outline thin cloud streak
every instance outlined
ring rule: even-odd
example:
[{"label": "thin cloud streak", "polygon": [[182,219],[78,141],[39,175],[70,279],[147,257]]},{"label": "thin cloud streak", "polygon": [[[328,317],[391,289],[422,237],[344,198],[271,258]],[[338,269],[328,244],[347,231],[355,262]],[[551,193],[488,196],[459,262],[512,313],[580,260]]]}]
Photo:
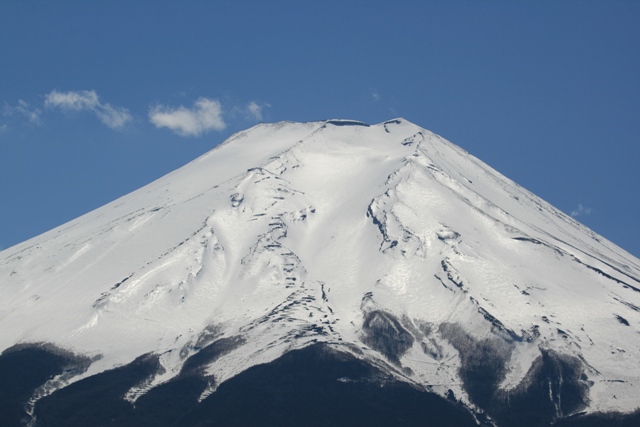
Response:
[{"label": "thin cloud streak", "polygon": [[39,125],[41,122],[41,115],[42,111],[35,107],[31,107],[29,103],[28,103],[22,99],[18,101],[18,105],[14,107],[10,106],[6,102],[1,113],[5,117],[9,117],[22,116],[26,118],[31,124]]},{"label": "thin cloud streak", "polygon": [[121,128],[127,123],[133,119],[126,108],[115,108],[108,103],[101,103],[96,91],[79,91],[59,92],[55,90],[45,96],[45,107],[50,108],[57,108],[68,111],[81,111],[85,110],[94,113],[102,123],[113,129]]}]

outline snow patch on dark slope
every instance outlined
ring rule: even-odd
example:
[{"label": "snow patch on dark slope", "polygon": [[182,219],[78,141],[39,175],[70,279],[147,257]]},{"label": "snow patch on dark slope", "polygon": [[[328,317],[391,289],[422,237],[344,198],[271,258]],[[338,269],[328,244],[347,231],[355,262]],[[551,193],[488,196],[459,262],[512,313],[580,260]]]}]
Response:
[{"label": "snow patch on dark slope", "polygon": [[422,425],[427,418],[435,425],[631,425],[638,420],[640,381],[640,261],[516,184],[450,142],[401,118],[375,125],[349,120],[264,124],[236,134],[215,149],[165,177],[65,225],[0,253],[0,417],[5,425],[155,425],[314,425]]}]

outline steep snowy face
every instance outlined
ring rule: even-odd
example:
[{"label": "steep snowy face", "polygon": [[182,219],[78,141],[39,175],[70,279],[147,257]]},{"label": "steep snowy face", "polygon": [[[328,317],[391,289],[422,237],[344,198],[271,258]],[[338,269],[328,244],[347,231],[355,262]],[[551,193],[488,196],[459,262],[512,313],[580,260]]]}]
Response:
[{"label": "steep snowy face", "polygon": [[[486,411],[497,420],[510,420],[508,410],[543,393],[552,419],[583,411],[632,411],[638,406],[640,353],[640,261],[508,179],[450,142],[405,120],[399,119],[372,126],[352,121],[262,124],[237,134],[204,156],[143,188],[56,229],[0,253],[0,351],[19,344],[46,342],[89,358],[81,370],[52,379],[35,393],[31,403],[59,388],[149,354],[157,355],[159,368],[130,389],[124,397],[131,402],[191,368],[196,359],[208,383],[199,396],[204,400],[223,382],[257,364],[270,362],[291,350],[322,342],[376,366],[398,379],[444,396],[453,396],[475,411]],[[212,344],[217,346],[216,357],[205,357]]]}]

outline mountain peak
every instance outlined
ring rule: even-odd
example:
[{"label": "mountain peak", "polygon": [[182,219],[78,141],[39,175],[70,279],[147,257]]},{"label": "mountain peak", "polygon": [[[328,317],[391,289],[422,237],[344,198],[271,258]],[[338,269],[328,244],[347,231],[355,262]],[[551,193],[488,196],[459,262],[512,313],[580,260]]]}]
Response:
[{"label": "mountain peak", "polygon": [[400,118],[374,125],[352,120],[263,124],[238,133],[202,157],[164,177],[89,214],[1,253],[0,324],[2,328],[0,365],[17,347],[41,342],[76,355],[81,370],[57,374],[34,390],[26,410],[33,414],[40,400],[121,366],[146,366],[142,378],[126,387],[121,397],[132,403],[193,373],[203,381],[193,398],[206,403],[222,385],[258,365],[271,366],[290,352],[321,344],[325,350],[374,367],[377,375],[456,402],[480,422],[487,413],[502,426],[531,413],[520,409],[530,401],[545,402],[539,414],[548,423],[579,412],[633,411],[636,407],[640,375],[630,367],[640,366],[640,261],[604,239],[445,139]]}]

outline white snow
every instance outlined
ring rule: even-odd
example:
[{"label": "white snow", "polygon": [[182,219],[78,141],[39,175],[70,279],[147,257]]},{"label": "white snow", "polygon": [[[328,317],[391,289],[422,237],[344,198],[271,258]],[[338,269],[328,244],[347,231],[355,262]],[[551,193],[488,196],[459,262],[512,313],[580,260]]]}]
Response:
[{"label": "white snow", "polygon": [[[220,337],[242,336],[248,343],[225,355],[208,368],[218,384],[255,364],[269,362],[291,349],[308,345],[313,339],[333,343],[352,343],[365,350],[363,355],[403,379],[427,386],[444,395],[449,388],[465,399],[457,371],[460,361],[455,349],[437,332],[437,324],[456,321],[478,340],[493,333],[491,325],[478,310],[483,309],[515,334],[525,338],[536,324],[540,335],[517,345],[503,387],[512,388],[520,382],[542,346],[584,358],[591,370],[592,387],[590,410],[612,409],[627,411],[637,408],[640,389],[640,311],[640,265],[640,261],[516,184],[452,143],[403,119],[371,126],[349,121],[262,124],[235,135],[210,152],[170,174],[122,198],[33,239],[0,253],[0,351],[17,343],[50,342],[79,353],[102,356],[78,379],[129,362],[147,352],[161,353],[165,372],[127,395],[130,400],[177,374],[185,360],[179,352],[195,353],[194,346],[207,327],[216,327]],[[400,361],[414,373],[407,376],[387,363],[383,356],[361,343],[362,299],[370,291],[374,305],[416,325],[421,322],[436,325],[432,338],[445,354],[438,360],[422,351],[418,342]]]}]

